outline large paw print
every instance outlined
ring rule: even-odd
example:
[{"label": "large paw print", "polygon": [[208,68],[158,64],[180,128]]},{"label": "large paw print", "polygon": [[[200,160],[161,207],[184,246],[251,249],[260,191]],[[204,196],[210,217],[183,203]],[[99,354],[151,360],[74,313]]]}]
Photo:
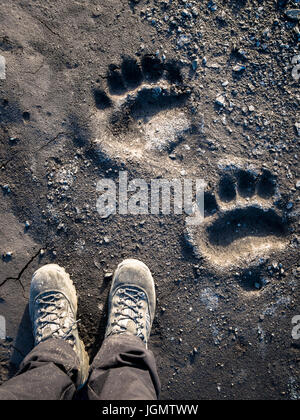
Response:
[{"label": "large paw print", "polygon": [[184,108],[191,92],[189,88],[184,85],[182,72],[179,63],[173,61],[165,62],[152,55],[145,55],[139,63],[135,58],[125,57],[120,65],[111,64],[108,69],[106,80],[108,86],[96,87],[93,92],[96,107],[96,111],[93,116],[93,127],[96,134],[96,143],[99,151],[113,158],[119,157],[122,161],[131,160],[145,160],[145,153],[147,153],[147,159],[150,163],[159,156],[168,154],[181,140],[181,136],[190,130],[191,124],[188,114]]},{"label": "large paw print", "polygon": [[277,191],[276,177],[268,170],[257,171],[239,168],[235,167],[223,172],[220,179],[217,192],[207,191],[204,198],[205,217],[203,223],[195,227],[188,227],[187,238],[193,247],[196,256],[206,259],[217,268],[224,270],[234,267],[245,268],[254,264],[264,258],[268,258],[273,253],[284,249],[287,244],[287,225],[285,219],[278,213],[273,204],[273,198]]}]

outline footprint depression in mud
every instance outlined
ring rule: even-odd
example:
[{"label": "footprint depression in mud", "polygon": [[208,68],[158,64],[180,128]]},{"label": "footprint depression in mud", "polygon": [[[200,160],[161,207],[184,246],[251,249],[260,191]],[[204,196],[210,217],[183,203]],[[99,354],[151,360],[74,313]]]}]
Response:
[{"label": "footprint depression in mud", "polygon": [[276,191],[276,179],[270,171],[264,170],[260,171],[246,170],[242,168],[237,168],[221,175],[216,194],[208,191],[204,194],[204,204],[205,216],[204,223],[197,227],[188,229],[188,239],[192,244],[195,254],[206,259],[215,266],[224,268],[234,266],[245,267],[250,266],[261,257],[282,250],[287,246],[288,230],[288,222],[275,208],[272,198]]}]

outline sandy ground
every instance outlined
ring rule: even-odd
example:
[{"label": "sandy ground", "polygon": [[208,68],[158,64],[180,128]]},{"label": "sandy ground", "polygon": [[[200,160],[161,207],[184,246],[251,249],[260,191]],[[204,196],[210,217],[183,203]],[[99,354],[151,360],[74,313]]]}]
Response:
[{"label": "sandy ground", "polygon": [[[63,265],[71,274],[79,295],[80,332],[92,359],[102,342],[106,323],[106,305],[111,273],[123,258],[134,257],[148,263],[155,279],[157,295],[157,311],[149,347],[155,352],[162,383],[162,399],[300,399],[300,341],[292,338],[292,318],[300,314],[299,295],[299,143],[300,129],[299,106],[299,1],[268,0],[190,1],[186,0],[26,1],[2,0],[0,8],[0,54],[6,60],[6,80],[0,80],[0,254],[0,315],[6,319],[6,337],[0,340],[0,382],[13,375],[20,361],[33,347],[27,305],[31,276],[38,267],[51,261]],[[118,181],[119,171],[127,171],[129,180],[140,178],[150,185],[151,179],[204,179],[206,183],[204,224],[186,227],[186,215],[115,215],[102,219],[97,211],[97,182],[105,177]]]}]

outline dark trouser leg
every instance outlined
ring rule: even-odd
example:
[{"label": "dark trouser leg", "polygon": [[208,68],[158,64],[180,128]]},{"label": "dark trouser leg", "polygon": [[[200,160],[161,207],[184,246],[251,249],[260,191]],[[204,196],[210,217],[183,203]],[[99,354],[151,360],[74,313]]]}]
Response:
[{"label": "dark trouser leg", "polygon": [[50,339],[45,342],[38,345],[29,353],[22,363],[19,371],[16,376],[0,386],[0,400],[10,399],[19,400],[55,400],[72,399],[76,390],[76,383],[78,379],[78,371],[79,361],[77,356],[70,345],[63,340],[59,339]]},{"label": "dark trouser leg", "polygon": [[160,383],[157,372],[154,356],[152,352],[146,349],[144,344],[140,338],[133,336],[122,334],[106,338],[99,352],[95,358],[91,367],[91,371],[88,383],[88,396],[90,400],[156,400],[160,391]]}]

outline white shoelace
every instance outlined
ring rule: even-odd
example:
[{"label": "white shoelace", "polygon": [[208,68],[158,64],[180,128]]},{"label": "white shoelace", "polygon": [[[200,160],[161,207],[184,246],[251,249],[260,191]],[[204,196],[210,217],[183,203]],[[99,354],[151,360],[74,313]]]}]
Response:
[{"label": "white shoelace", "polygon": [[66,302],[66,299],[63,294],[57,293],[48,293],[39,297],[36,301],[37,309],[35,315],[35,329],[36,345],[51,337],[63,339],[68,342],[73,346],[75,345],[75,338],[73,332],[77,327],[77,322],[74,318],[72,311],[70,311]]},{"label": "white shoelace", "polygon": [[[146,325],[144,319],[144,315],[142,311],[143,306],[143,302],[147,302],[147,298],[144,292],[138,289],[127,287],[129,288],[120,288],[116,293],[114,297],[115,301],[114,303],[117,308],[114,314],[109,330],[110,330],[108,335],[118,333],[123,333],[127,331],[127,324],[131,321],[135,324],[137,336],[139,336],[144,342],[146,339],[144,332],[145,329],[149,328],[150,321],[150,317],[147,310],[146,317]],[[116,303],[116,297],[118,300]]]}]

